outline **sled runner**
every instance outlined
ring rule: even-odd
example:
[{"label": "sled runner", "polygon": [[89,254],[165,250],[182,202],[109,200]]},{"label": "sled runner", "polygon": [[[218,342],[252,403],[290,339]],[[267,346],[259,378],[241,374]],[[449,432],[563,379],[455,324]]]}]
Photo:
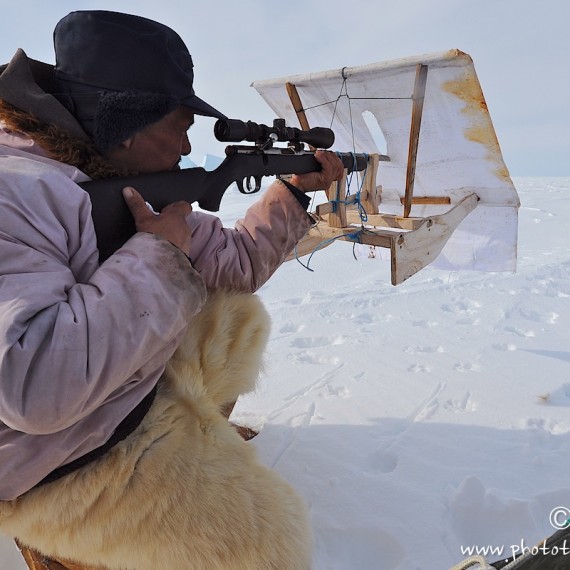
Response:
[{"label": "sled runner", "polygon": [[372,155],[364,179],[351,176],[328,191],[326,202],[314,209],[318,222],[297,248],[296,256],[307,255],[339,239],[354,242],[359,257],[391,258],[392,284],[399,284],[430,263],[445,269],[471,269],[485,271],[515,271],[516,262],[517,220],[519,199],[504,162],[486,103],[470,56],[458,50],[336,70],[254,82],[253,86],[278,116],[305,129],[315,125],[328,126],[336,132],[334,148]]}]

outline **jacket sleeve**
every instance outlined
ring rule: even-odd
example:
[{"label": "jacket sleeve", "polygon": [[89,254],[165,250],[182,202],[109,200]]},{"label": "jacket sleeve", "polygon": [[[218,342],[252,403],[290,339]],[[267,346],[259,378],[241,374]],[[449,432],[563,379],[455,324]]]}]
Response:
[{"label": "jacket sleeve", "polygon": [[205,283],[182,252],[166,241],[147,234],[137,234],[99,268],[94,260],[97,255],[89,198],[64,175],[43,172],[40,179],[14,180],[5,175],[0,183],[0,246],[2,253],[0,257],[0,420],[12,429],[33,434],[53,433],[66,428],[87,416],[119,388],[127,384],[140,382],[163,366],[174,351],[192,315],[198,312],[205,298]]},{"label": "jacket sleeve", "polygon": [[237,290],[245,292],[254,292],[262,286],[283,262],[287,255],[304,235],[312,224],[312,220],[297,199],[281,182],[274,182],[257,202],[248,209],[244,218],[236,223],[235,228],[224,228],[217,217],[194,211],[189,217],[189,223],[192,228],[192,240],[190,256],[194,266],[201,274],[209,288],[221,288]]}]

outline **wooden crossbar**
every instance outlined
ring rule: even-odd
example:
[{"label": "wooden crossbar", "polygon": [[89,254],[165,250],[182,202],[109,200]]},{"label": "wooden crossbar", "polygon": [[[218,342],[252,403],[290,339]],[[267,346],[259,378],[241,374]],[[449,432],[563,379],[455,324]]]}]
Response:
[{"label": "wooden crossbar", "polygon": [[[451,200],[449,196],[414,196],[411,201],[412,205],[447,205],[451,204]],[[402,204],[406,203],[405,202],[405,198],[403,197],[399,199]]]}]

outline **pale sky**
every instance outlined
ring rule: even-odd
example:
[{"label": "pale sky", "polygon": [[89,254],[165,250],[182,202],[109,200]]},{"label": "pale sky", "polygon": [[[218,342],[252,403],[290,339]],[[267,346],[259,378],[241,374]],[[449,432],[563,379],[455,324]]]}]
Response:
[{"label": "pale sky", "polygon": [[[176,30],[188,46],[195,64],[195,88],[198,95],[232,118],[269,123],[275,116],[250,84],[256,80],[362,65],[414,55],[458,49],[472,56],[507,166],[513,176],[570,176],[570,0],[398,0],[201,0],[131,0],[69,1],[21,0],[3,3],[0,42],[0,63],[7,62],[19,46],[31,57],[53,64],[52,32],[57,21],[72,10],[103,9],[132,13],[160,21]],[[192,158],[199,163],[205,153],[222,155],[224,146],[213,137],[213,119],[199,119],[191,132]]]}]

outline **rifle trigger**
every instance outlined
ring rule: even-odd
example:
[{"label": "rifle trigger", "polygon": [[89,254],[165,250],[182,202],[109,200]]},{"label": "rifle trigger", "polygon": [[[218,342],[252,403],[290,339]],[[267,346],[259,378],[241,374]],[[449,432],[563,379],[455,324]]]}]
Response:
[{"label": "rifle trigger", "polygon": [[[237,185],[240,192],[244,194],[250,194],[255,193],[259,191],[261,187],[262,176],[249,176],[242,179],[235,180],[236,185]],[[254,187],[252,183],[253,178],[255,185]],[[244,180],[245,182],[245,189],[244,186]]]},{"label": "rifle trigger", "polygon": [[[260,190],[262,177],[260,176],[249,176],[245,178],[246,185],[246,189],[243,188],[243,183],[239,183],[238,186],[241,192],[247,194],[258,192]],[[255,183],[254,187],[252,183],[252,178]]]}]

